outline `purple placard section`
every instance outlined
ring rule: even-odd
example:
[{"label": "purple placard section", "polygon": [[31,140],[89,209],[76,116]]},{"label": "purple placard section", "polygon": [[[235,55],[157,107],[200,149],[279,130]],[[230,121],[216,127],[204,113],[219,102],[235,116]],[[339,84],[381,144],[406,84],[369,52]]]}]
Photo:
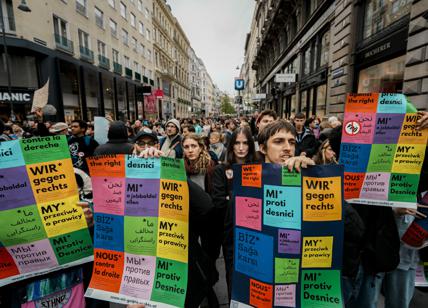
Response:
[{"label": "purple placard section", "polygon": [[376,113],[355,113],[349,112],[345,114],[342,136],[342,143],[354,143],[371,144],[373,140],[374,133],[376,120]]},{"label": "purple placard section", "polygon": [[386,114],[378,113],[376,117],[376,128],[373,143],[378,144],[397,144],[401,130],[402,123],[404,118],[405,114]]},{"label": "purple placard section", "polygon": [[153,283],[155,279],[156,265],[156,257],[152,256],[142,256],[131,254],[125,253],[125,260],[124,269],[121,286],[120,294],[131,296],[142,299],[150,299],[153,286]]},{"label": "purple placard section", "polygon": [[143,216],[158,217],[159,193],[160,179],[126,179],[125,214],[127,216]]},{"label": "purple placard section", "polygon": [[301,233],[302,232],[297,230],[279,229],[278,232],[278,253],[296,254],[300,254]]},{"label": "purple placard section", "polygon": [[13,209],[21,206],[32,205],[36,203],[33,194],[29,180],[27,175],[26,166],[19,167],[0,169],[0,202],[1,210]]},{"label": "purple placard section", "polygon": [[58,263],[54,252],[48,239],[43,239],[45,240],[36,241],[29,244],[24,244],[7,247],[6,248],[13,258],[20,271],[21,274],[39,270],[46,269],[53,267],[58,266]]},{"label": "purple placard section", "polygon": [[360,194],[360,199],[365,199],[388,200],[389,183],[390,177],[390,173],[375,172],[371,173],[366,173],[364,181]]}]

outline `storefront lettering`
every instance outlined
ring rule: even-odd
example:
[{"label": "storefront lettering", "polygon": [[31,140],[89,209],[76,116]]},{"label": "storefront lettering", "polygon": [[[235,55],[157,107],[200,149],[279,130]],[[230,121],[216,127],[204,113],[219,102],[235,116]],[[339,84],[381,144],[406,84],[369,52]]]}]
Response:
[{"label": "storefront lettering", "polygon": [[373,56],[377,54],[390,48],[391,48],[391,42],[388,42],[372,50],[365,53],[364,56],[366,58]]},{"label": "storefront lettering", "polygon": [[22,101],[26,102],[30,102],[31,100],[31,95],[28,93],[14,93],[0,92],[0,101],[11,101],[22,102]]}]

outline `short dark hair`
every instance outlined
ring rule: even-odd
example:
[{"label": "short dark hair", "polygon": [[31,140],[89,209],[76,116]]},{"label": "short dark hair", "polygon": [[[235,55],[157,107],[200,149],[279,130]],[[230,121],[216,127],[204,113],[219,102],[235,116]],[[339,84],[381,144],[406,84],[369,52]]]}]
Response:
[{"label": "short dark hair", "polygon": [[194,126],[189,124],[186,124],[182,126],[182,130],[184,130],[184,128],[187,128],[189,132],[191,132],[195,133],[196,131]]},{"label": "short dark hair", "polygon": [[297,119],[306,119],[306,115],[302,112],[300,112],[296,114],[294,118]]},{"label": "short dark hair", "polygon": [[269,138],[270,138],[278,132],[284,130],[287,132],[291,132],[295,137],[296,135],[296,131],[293,125],[287,121],[285,120],[279,120],[267,125],[259,135],[258,137],[258,141],[259,145],[267,145],[267,142]]},{"label": "short dark hair", "polygon": [[278,116],[277,117],[277,113],[273,110],[269,109],[265,109],[267,110],[263,110],[259,115],[256,121],[256,125],[257,124],[261,121],[263,117],[268,116],[273,117],[275,121],[276,120]]},{"label": "short dark hair", "polygon": [[70,123],[78,123],[80,128],[85,130],[86,131],[88,127],[87,123],[85,121],[81,120],[74,120]]},{"label": "short dark hair", "polygon": [[225,121],[225,127],[228,128],[229,128],[230,124],[233,124],[231,123],[235,124],[235,121],[232,119]]}]

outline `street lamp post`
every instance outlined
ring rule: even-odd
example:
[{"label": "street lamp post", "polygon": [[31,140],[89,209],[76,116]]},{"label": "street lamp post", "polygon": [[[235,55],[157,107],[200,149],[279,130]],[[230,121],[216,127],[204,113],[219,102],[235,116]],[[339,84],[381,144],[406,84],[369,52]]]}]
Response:
[{"label": "street lamp post", "polygon": [[[0,1],[0,21],[2,29],[2,33],[4,53],[4,60],[6,69],[7,77],[7,83],[8,91],[10,102],[10,109],[11,107],[10,117],[12,121],[15,121],[15,117],[13,105],[11,86],[10,64],[9,60],[9,56],[7,46],[6,38],[5,19],[3,13],[3,9]],[[17,8],[25,12],[31,12],[31,10],[27,5],[25,0],[22,0],[20,5]]]}]

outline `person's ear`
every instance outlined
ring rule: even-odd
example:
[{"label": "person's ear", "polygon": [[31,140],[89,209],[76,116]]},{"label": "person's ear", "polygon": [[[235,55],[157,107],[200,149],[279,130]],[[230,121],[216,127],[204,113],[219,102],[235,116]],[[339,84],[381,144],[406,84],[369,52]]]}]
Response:
[{"label": "person's ear", "polygon": [[260,152],[265,155],[267,154],[267,148],[264,144],[260,144],[259,147]]}]

